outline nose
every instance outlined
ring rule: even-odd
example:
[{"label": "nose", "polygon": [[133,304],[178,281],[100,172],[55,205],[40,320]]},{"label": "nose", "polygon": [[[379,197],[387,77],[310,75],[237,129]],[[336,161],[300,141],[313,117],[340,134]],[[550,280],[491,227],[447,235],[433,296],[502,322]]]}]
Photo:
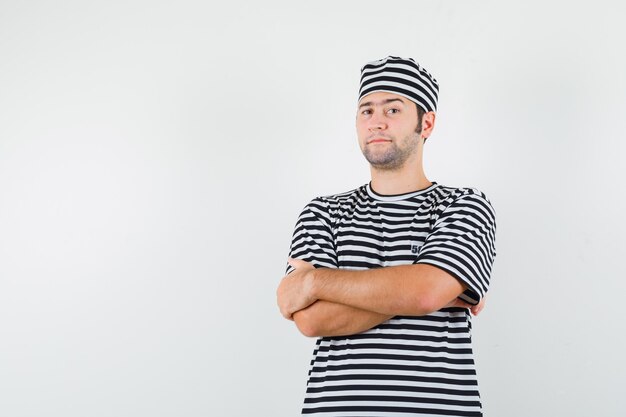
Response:
[{"label": "nose", "polygon": [[387,124],[383,114],[380,112],[374,111],[369,119],[368,128],[371,132],[383,130],[387,128]]}]

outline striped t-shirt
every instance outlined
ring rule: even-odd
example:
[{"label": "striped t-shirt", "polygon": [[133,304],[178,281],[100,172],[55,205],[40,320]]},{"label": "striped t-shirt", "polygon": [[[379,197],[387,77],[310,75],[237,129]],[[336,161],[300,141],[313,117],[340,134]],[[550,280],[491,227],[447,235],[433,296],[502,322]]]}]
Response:
[{"label": "striped t-shirt", "polygon": [[[487,293],[495,251],[495,214],[490,202],[481,191],[471,188],[450,188],[433,183],[429,188],[405,194],[388,196],[378,194],[367,184],[346,193],[316,198],[306,205],[298,219],[291,244],[290,256],[310,262],[316,267],[337,268],[357,270],[408,264],[426,263],[444,269],[468,286],[460,298],[475,304]],[[425,316],[397,316],[365,332],[348,336],[318,338],[313,354],[302,413],[329,416],[381,416],[394,415],[449,416],[482,416],[481,405],[471,344],[471,316],[465,308],[446,308]],[[294,269],[288,265],[287,274]]]}]

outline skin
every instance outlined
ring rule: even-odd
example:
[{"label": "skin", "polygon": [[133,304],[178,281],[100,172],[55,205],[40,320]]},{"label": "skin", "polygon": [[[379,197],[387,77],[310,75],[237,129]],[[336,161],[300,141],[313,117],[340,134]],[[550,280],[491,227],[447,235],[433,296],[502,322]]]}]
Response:
[{"label": "skin", "polygon": [[[446,307],[457,307],[470,308],[473,314],[478,314],[484,306],[484,298],[476,307],[466,303],[457,298],[466,288],[462,282],[441,269],[427,264],[405,265],[357,271],[341,269],[315,268],[309,263],[295,259],[288,259],[295,270],[283,278],[277,290],[277,300],[282,316],[293,321],[305,336],[334,336],[354,334],[367,330],[397,315],[425,315]],[[358,142],[362,152],[370,164],[371,186],[377,193],[385,195],[402,194],[429,187],[432,183],[423,173],[423,154],[424,140],[430,136],[434,128],[436,117],[434,112],[424,113],[421,126],[417,126],[417,110],[413,102],[401,96],[386,92],[376,92],[363,97],[359,102],[356,119],[356,126]]]}]

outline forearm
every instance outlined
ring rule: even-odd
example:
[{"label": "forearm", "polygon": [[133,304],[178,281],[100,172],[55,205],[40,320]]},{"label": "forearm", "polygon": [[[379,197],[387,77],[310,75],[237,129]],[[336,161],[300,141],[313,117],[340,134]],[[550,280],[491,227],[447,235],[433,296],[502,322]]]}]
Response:
[{"label": "forearm", "polygon": [[383,315],[411,315],[415,316],[424,315],[439,310],[463,292],[465,288],[456,278],[436,267],[424,264],[417,264],[371,269],[358,271],[341,269],[332,269],[320,268],[310,271],[310,284],[311,296],[317,300],[323,300],[377,313]]},{"label": "forearm", "polygon": [[387,320],[393,316],[360,309],[353,307],[322,300],[319,300],[306,308],[298,311],[293,314],[293,319],[303,335],[311,337],[352,335],[368,330],[377,325]]}]

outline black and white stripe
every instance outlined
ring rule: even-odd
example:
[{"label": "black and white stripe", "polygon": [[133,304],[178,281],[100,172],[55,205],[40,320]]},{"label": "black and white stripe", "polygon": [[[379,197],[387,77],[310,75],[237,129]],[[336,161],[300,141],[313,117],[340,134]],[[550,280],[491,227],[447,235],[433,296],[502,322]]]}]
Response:
[{"label": "black and white stripe", "polygon": [[426,70],[411,58],[404,58],[389,56],[386,58],[368,63],[361,68],[361,75],[359,93],[359,100],[369,94],[381,91],[391,92],[405,97],[416,103],[427,112],[436,111],[438,99],[439,85],[436,79]]},{"label": "black and white stripe", "polygon": [[[434,183],[426,189],[397,196],[382,196],[375,193],[368,184],[346,193],[313,199],[303,210],[295,227],[290,256],[312,262],[316,267],[339,268],[356,270],[414,263],[427,263],[444,269],[465,283],[469,289],[461,297],[471,302],[478,302],[487,291],[495,252],[495,216],[492,206],[484,194],[476,189],[443,187]],[[302,413],[333,416],[419,415],[426,416],[478,416],[482,414],[471,344],[470,315],[464,308],[446,308],[424,317],[397,316],[365,332],[351,336],[318,338],[313,356]]]}]

